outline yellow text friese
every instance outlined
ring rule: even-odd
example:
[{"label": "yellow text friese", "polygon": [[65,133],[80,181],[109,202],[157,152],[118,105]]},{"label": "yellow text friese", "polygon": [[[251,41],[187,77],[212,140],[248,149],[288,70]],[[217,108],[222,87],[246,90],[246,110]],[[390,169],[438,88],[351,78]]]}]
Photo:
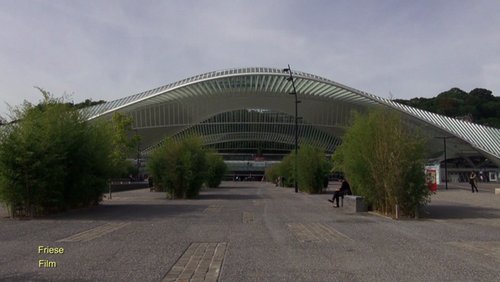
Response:
[{"label": "yellow text friese", "polygon": [[64,254],[64,248],[60,247],[56,247],[42,246],[38,246],[38,254]]}]

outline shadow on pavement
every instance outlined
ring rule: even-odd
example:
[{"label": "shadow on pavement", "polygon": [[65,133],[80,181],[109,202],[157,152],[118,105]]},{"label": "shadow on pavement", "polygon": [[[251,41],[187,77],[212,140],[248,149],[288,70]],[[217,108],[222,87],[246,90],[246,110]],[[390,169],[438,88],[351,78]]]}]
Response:
[{"label": "shadow on pavement", "polygon": [[488,208],[473,206],[460,205],[446,204],[433,204],[425,207],[425,212],[422,216],[423,218],[440,219],[450,219],[485,218],[500,218],[500,211],[497,209]]},{"label": "shadow on pavement", "polygon": [[202,194],[195,200],[248,200],[261,199],[263,198],[255,195],[251,195],[231,194],[210,194],[206,193],[208,194]]},{"label": "shadow on pavement", "polygon": [[51,216],[41,217],[38,219],[77,220],[96,220],[119,221],[147,221],[157,219],[163,219],[171,217],[190,217],[197,218],[209,205],[187,205],[179,204],[171,205],[167,204],[163,205],[159,204],[139,204],[135,203],[125,204],[114,204],[106,204],[79,210],[74,210]]},{"label": "shadow on pavement", "polygon": [[246,189],[255,189],[258,187],[254,186],[233,186],[226,184],[225,184],[215,188],[208,188],[205,190],[204,191],[219,190],[230,191],[228,190]]}]

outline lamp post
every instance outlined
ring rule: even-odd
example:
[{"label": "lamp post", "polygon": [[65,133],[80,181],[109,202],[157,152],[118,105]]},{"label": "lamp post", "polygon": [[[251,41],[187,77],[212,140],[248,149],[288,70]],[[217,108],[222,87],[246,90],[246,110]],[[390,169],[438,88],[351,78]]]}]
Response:
[{"label": "lamp post", "polygon": [[[140,141],[140,139],[139,138],[136,140],[137,144],[137,164],[136,162],[137,168],[137,179],[141,179],[140,175],[141,161]],[[139,130],[135,129],[135,134],[134,139],[135,137],[136,136],[140,136],[138,135],[138,131]]]},{"label": "lamp post", "polygon": [[288,73],[289,75],[286,79],[292,83],[292,87],[293,91],[288,94],[293,95],[294,95],[295,99],[295,125],[294,129],[295,133],[295,155],[294,174],[294,183],[295,193],[298,193],[297,175],[298,177],[297,171],[298,163],[297,165],[298,159],[298,105],[301,101],[298,100],[297,94],[292,71],[289,64],[288,63],[288,68],[283,69],[283,73]]},{"label": "lamp post", "polygon": [[443,139],[444,149],[444,158],[445,176],[445,189],[448,190],[448,181],[447,164],[447,144],[446,140],[452,138],[456,138],[452,136],[445,136],[441,137],[436,137],[434,138]]}]

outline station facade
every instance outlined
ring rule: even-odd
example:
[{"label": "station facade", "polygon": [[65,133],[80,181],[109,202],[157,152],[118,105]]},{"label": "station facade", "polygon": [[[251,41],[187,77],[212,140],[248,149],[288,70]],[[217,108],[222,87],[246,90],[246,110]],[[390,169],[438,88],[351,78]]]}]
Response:
[{"label": "station facade", "polygon": [[[180,139],[192,133],[201,135],[205,145],[218,151],[224,158],[234,172],[244,174],[261,173],[265,167],[277,162],[294,148],[295,104],[292,85],[288,79],[290,75],[277,68],[252,67],[222,70],[202,74],[133,95],[84,109],[89,120],[108,118],[116,111],[132,116],[134,121],[133,128],[141,137],[140,153],[145,156],[167,138]],[[444,161],[444,146],[442,137],[446,137],[446,149],[450,179],[460,181],[472,169],[483,172],[489,179],[497,180],[500,166],[500,129],[479,125],[466,121],[447,117],[411,107],[352,88],[322,77],[298,71],[292,72],[299,101],[298,111],[300,118],[298,126],[299,144],[308,143],[323,149],[328,156],[341,143],[342,137],[349,125],[353,111],[364,112],[375,107],[381,107],[400,112],[409,125],[418,128],[428,137],[429,161],[438,163]]]}]

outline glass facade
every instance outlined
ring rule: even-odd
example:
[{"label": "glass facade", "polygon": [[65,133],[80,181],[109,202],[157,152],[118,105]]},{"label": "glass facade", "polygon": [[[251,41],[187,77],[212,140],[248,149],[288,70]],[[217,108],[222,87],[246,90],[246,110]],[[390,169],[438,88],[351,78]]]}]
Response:
[{"label": "glass facade", "polygon": [[[107,118],[115,111],[125,112],[134,118],[134,129],[143,136],[143,150],[147,151],[167,137],[180,138],[186,134],[195,133],[202,134],[207,145],[221,149],[225,146],[234,146],[239,142],[255,142],[262,145],[287,148],[293,141],[293,130],[294,98],[290,94],[292,85],[286,79],[288,75],[275,68],[253,68],[220,70],[199,75],[120,99],[91,107],[82,110],[90,119]],[[299,101],[299,114],[302,118],[299,128],[301,142],[311,142],[331,153],[339,143],[342,135],[348,125],[352,111],[364,111],[371,107],[380,106],[399,111],[405,115],[411,123],[422,128],[431,138],[435,135],[456,137],[457,150],[471,150],[491,159],[500,166],[500,129],[493,128],[447,117],[406,106],[341,84],[318,76],[294,70],[295,83]]]}]

